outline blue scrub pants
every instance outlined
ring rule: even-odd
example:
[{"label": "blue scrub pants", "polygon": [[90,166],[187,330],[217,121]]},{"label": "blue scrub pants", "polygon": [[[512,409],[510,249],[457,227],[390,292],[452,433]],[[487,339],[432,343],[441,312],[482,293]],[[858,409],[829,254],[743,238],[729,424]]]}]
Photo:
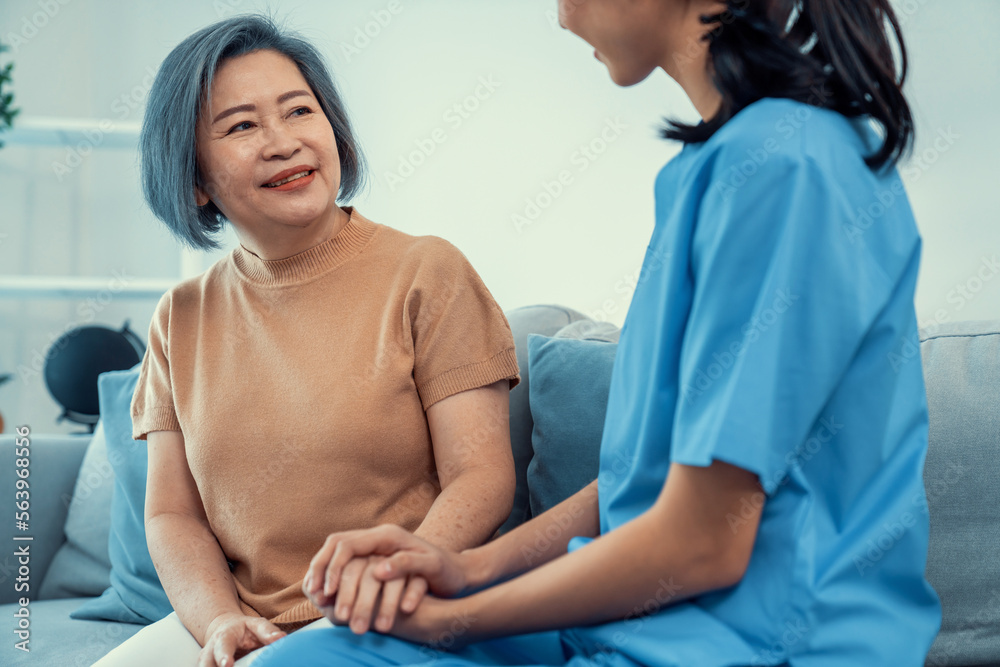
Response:
[{"label": "blue scrub pants", "polygon": [[405,665],[424,665],[436,667],[463,667],[475,665],[501,665],[540,666],[568,665],[574,667],[638,667],[636,663],[619,654],[599,653],[590,657],[578,654],[568,642],[565,633],[551,632],[517,636],[476,643],[456,652],[447,652],[387,636],[373,633],[357,636],[344,626],[294,633],[262,650],[252,667],[327,667],[354,666],[375,667]]}]

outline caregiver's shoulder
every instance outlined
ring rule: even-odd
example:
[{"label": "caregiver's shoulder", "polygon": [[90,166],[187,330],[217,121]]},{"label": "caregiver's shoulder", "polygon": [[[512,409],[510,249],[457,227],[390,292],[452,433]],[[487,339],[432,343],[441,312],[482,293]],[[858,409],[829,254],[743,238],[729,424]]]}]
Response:
[{"label": "caregiver's shoulder", "polygon": [[706,147],[721,163],[740,163],[750,161],[746,168],[766,169],[767,164],[788,166],[808,161],[824,165],[849,163],[858,167],[874,145],[875,133],[871,127],[859,119],[850,119],[835,111],[785,98],[763,98],[740,110],[706,142]]}]

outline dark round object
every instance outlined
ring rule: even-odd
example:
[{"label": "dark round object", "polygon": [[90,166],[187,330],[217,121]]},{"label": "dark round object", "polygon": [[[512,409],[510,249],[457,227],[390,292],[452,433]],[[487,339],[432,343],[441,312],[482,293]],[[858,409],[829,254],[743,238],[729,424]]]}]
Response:
[{"label": "dark round object", "polygon": [[101,326],[78,327],[67,332],[53,343],[46,356],[44,371],[46,385],[51,395],[65,409],[58,421],[65,419],[84,424],[95,425],[99,417],[99,408],[97,379],[100,374],[108,371],[130,369],[140,361],[145,351],[145,345],[130,328],[127,320],[120,331]]}]

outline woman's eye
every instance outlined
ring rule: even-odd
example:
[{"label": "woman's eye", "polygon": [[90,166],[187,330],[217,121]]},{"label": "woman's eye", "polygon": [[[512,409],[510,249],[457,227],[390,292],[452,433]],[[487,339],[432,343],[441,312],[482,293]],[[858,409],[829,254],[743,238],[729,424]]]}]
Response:
[{"label": "woman's eye", "polygon": [[252,123],[248,121],[245,121],[240,123],[233,126],[229,131],[230,134],[237,130],[248,129],[252,126]]},{"label": "woman's eye", "polygon": [[[227,134],[231,134],[235,132],[249,129],[253,127],[253,123],[249,121],[244,121],[233,126]],[[311,109],[307,107],[301,107],[294,109],[291,113],[291,115],[298,116],[304,116],[313,113]]]}]

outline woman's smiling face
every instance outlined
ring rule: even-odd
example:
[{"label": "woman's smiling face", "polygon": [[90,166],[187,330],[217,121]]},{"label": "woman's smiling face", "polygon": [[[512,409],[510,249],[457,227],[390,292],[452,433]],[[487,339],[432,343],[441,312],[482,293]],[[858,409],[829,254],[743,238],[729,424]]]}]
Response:
[{"label": "woman's smiling face", "polygon": [[333,129],[313,92],[294,61],[282,54],[271,50],[261,50],[225,61],[216,72],[207,105],[203,105],[196,132],[197,156],[202,182],[196,189],[197,204],[204,206],[210,199],[235,226],[267,235],[271,225],[305,226],[334,213],[341,177],[340,163]]}]

